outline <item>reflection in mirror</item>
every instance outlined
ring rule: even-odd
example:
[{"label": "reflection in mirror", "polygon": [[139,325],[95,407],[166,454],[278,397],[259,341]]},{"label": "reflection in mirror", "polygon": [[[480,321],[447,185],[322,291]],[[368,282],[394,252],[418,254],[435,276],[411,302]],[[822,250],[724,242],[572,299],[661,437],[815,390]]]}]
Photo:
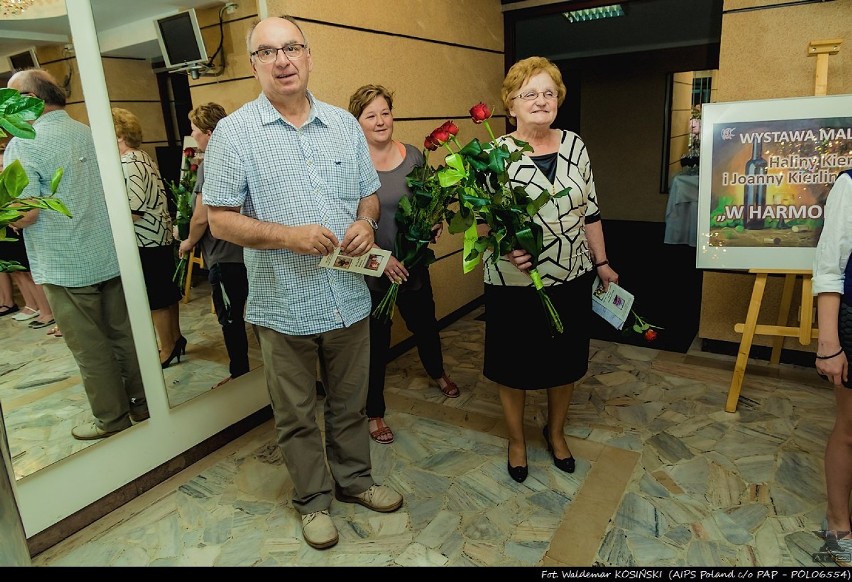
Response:
[{"label": "reflection in mirror", "polygon": [[[101,434],[91,425],[96,413],[100,429],[112,433],[132,426],[125,410],[106,410],[112,406],[127,407],[130,397],[137,405],[132,411],[139,421],[148,413],[128,317],[123,311],[124,300],[105,202],[89,200],[63,189],[72,182],[79,184],[85,174],[79,167],[67,173],[56,195],[68,204],[75,218],[48,227],[49,214],[40,215],[35,224],[24,229],[24,239],[29,235],[30,253],[20,257],[33,268],[37,280],[53,281],[56,285],[36,286],[31,275],[12,275],[11,297],[17,311],[0,317],[0,400],[3,406],[15,476],[20,479],[100,441]],[[15,37],[22,43],[32,42],[40,66],[58,81],[57,93],[66,93],[65,111],[72,120],[87,123],[85,104],[76,71],[70,36],[55,32],[51,43],[39,30],[69,31],[65,14],[28,20],[23,24],[35,34],[31,42],[22,34]],[[84,303],[78,292],[67,289],[93,289],[89,297],[112,298],[111,339],[93,351],[100,327],[84,330],[91,318],[79,319],[81,311],[69,307]],[[80,369],[84,369],[88,386],[116,386],[116,399],[88,399]],[[14,71],[3,72],[3,86],[8,83],[24,92],[37,92],[21,75],[12,78]],[[7,159],[34,156],[27,148],[9,145],[5,152]],[[53,254],[49,246],[55,238],[66,250]],[[66,266],[83,253],[87,259],[68,270]],[[73,228],[74,220],[86,220],[85,228]],[[101,182],[96,164],[90,179]],[[66,277],[67,285],[58,286],[59,277]],[[65,321],[67,326],[59,327],[53,319]],[[95,163],[93,149],[86,158]],[[98,186],[79,189],[97,191]],[[52,159],[63,159],[59,151]],[[86,365],[78,365],[75,355]]]},{"label": "reflection in mirror", "polygon": [[[67,345],[61,329],[56,333],[53,325],[30,329],[31,320],[15,320],[11,314],[0,315],[0,393],[16,478],[20,479],[101,441],[97,440],[84,441],[71,438],[70,429],[91,419],[91,411],[82,384],[78,367]],[[179,167],[182,149],[179,136],[189,136],[188,107],[181,114],[185,126],[170,133],[176,137],[169,140],[158,87],[159,49],[154,41],[127,48],[117,41],[128,35],[115,34],[115,23],[97,22],[100,10],[115,12],[112,0],[93,0],[91,4],[99,31],[103,65],[112,104],[134,111],[144,126],[142,147],[163,167]],[[189,278],[192,287],[179,305],[182,334],[187,338],[186,355],[164,370],[169,404],[172,408],[210,390],[229,374],[229,363],[221,328],[212,309],[207,266],[195,264]],[[43,17],[17,21],[0,19],[0,87],[5,87],[11,73],[6,55],[34,51],[38,65],[52,74],[64,87],[68,95],[66,110],[70,117],[88,125],[89,119],[63,2],[44,2],[30,15]],[[248,333],[251,370],[260,365],[260,354],[254,334]],[[144,333],[141,346],[139,329],[135,332],[137,350],[157,352]],[[188,95],[188,80],[185,74],[159,73],[181,84],[181,90]],[[18,285],[12,284],[11,293],[21,312],[26,302]],[[176,120],[174,100],[165,105]],[[120,228],[134,232],[129,219]],[[175,180],[176,175],[168,176],[164,170],[164,178]],[[123,263],[122,269],[139,268]],[[4,287],[0,280],[0,299]],[[129,304],[131,311],[140,306]],[[60,13],[49,13],[55,7]]]},{"label": "reflection in mirror", "polygon": [[[202,258],[201,246],[206,260],[221,254],[207,252],[211,247],[203,236],[207,226],[195,223],[192,229],[197,248],[192,255],[195,260],[186,262],[187,284],[175,287],[178,247],[188,234],[184,231],[178,239],[173,237],[178,205],[175,193],[188,174],[197,171],[196,156],[203,159],[204,136],[200,134],[198,144],[191,138],[190,107],[171,98],[164,104],[160,95],[189,95],[189,76],[186,71],[171,73],[162,70],[160,47],[155,44],[152,53],[141,47],[131,56],[125,46],[118,55],[102,42],[101,49],[109,99],[112,105],[131,211],[135,216],[135,229],[156,333],[169,405],[174,407],[216,387],[232,375],[239,375],[260,365],[260,353],[254,334],[247,330],[241,316],[229,318],[221,307],[240,294],[233,288],[222,293],[222,273],[230,273],[230,267],[208,265]],[[225,343],[226,328],[229,338],[240,337],[248,344],[248,364],[234,364]],[[96,29],[105,28],[97,9],[100,2],[94,2]],[[167,245],[170,251],[153,258],[146,257],[155,253]],[[223,297],[218,316],[212,299]],[[192,157],[183,156],[187,145],[194,145]],[[139,178],[160,174],[161,180],[148,181]],[[193,200],[192,184],[187,184],[187,200]],[[168,207],[168,216],[162,216],[161,207]],[[242,327],[243,333],[236,333],[234,327]],[[238,318],[237,326],[228,322]]]},{"label": "reflection in mirror", "polygon": [[697,173],[700,149],[700,124],[701,106],[714,100],[716,70],[678,72],[671,75],[671,84],[669,88],[669,139],[665,142],[666,152],[661,191],[667,192],[674,176],[680,173]]}]

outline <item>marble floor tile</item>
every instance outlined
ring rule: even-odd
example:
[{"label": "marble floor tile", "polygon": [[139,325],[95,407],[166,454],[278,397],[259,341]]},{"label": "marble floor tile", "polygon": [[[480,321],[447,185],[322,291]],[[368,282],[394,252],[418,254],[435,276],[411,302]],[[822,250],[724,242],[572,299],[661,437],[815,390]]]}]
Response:
[{"label": "marble floor tile", "polygon": [[[387,421],[397,437],[392,445],[371,444],[376,479],[400,489],[406,502],[398,512],[381,516],[358,506],[333,502],[331,514],[341,533],[339,545],[320,552],[303,543],[299,518],[289,502],[292,485],[276,446],[271,420],[184,472],[32,559],[36,565],[475,566],[594,565],[607,566],[812,566],[823,541],[815,534],[825,510],[823,451],[831,427],[832,391],[809,369],[750,360],[737,413],[723,411],[735,359],[694,349],[684,355],[593,340],[589,374],[577,383],[565,432],[578,466],[573,475],[555,469],[540,434],[547,417],[545,394],[529,393],[525,415],[530,476],[522,485],[506,475],[506,432],[496,386],[481,375],[481,351],[484,327],[481,307],[441,331],[448,371],[463,392],[458,399],[446,399],[424,372],[414,349],[403,354],[387,365]],[[40,437],[37,426],[28,438]]]}]

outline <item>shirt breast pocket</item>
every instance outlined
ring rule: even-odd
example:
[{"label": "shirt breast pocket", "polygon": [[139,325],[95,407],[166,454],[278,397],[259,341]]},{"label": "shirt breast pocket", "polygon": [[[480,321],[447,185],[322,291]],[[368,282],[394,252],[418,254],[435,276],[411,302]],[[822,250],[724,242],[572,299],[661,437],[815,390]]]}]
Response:
[{"label": "shirt breast pocket", "polygon": [[323,177],[331,190],[335,192],[341,199],[354,200],[360,199],[359,174],[357,165],[354,158],[342,156],[333,156],[321,162],[321,166],[323,173]]}]

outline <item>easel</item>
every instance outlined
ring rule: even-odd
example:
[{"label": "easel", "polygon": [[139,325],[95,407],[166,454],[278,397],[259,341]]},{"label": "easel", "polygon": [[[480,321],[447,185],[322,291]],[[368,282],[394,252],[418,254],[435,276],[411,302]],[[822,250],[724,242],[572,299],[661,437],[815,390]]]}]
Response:
[{"label": "easel", "polygon": [[[752,269],[748,272],[756,275],[748,311],[745,323],[739,323],[734,326],[735,333],[743,333],[724,411],[732,413],[736,411],[746,367],[754,335],[775,336],[769,361],[772,365],[780,364],[780,357],[785,337],[796,337],[801,345],[809,345],[814,338],[818,337],[818,329],[813,327],[812,270]],[[839,52],[840,39],[811,41],[808,46],[808,56],[817,56],[815,80],[815,96],[827,95],[828,57]],[[776,325],[758,325],[757,322],[768,277],[782,274],[786,276]],[[798,327],[786,326],[789,315],[795,284],[800,276],[802,284],[800,322]]]}]

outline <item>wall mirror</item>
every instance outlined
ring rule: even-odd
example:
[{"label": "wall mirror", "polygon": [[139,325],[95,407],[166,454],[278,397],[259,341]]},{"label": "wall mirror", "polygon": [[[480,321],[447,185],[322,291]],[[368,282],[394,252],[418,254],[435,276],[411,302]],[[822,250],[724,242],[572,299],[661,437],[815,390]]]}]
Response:
[{"label": "wall mirror", "polygon": [[[109,100],[112,105],[131,112],[139,122],[142,133],[142,143],[137,149],[145,152],[161,167],[167,197],[175,205],[170,185],[178,181],[179,175],[170,179],[167,169],[170,165],[180,168],[185,167],[183,151],[190,146],[196,152],[193,161],[203,157],[203,153],[188,133],[189,121],[185,112],[176,110],[174,95],[188,93],[188,75],[186,71],[171,73],[162,69],[159,44],[141,44],[130,47],[111,48],[102,40],[100,47]],[[185,352],[162,370],[170,407],[177,406],[211,390],[230,375],[228,354],[219,322],[212,305],[208,268],[201,258],[200,243],[187,267],[187,285],[179,285],[184,294],[177,307],[177,317],[164,307],[155,317],[174,322],[186,342]],[[256,369],[261,363],[259,347],[253,333],[246,329],[249,346],[250,369]],[[163,342],[158,331],[156,337],[163,361],[176,345],[166,333],[169,341]],[[95,11],[95,26],[99,31],[109,26],[109,16]],[[151,230],[144,225],[139,229],[144,239],[151,240],[145,233]],[[179,147],[169,141],[170,134],[177,136]],[[179,115],[183,117],[183,123],[175,123]],[[175,268],[170,264],[167,268],[174,273]]]},{"label": "wall mirror", "polygon": [[[16,478],[21,479],[100,442],[75,440],[71,435],[72,428],[91,420],[91,412],[81,380],[79,369],[58,328],[54,324],[40,325],[51,320],[49,304],[40,288],[34,284],[29,272],[10,274],[16,304],[20,309],[17,313],[0,318],[0,399],[2,403]],[[37,64],[54,75],[64,86],[68,95],[67,113],[73,118],[84,123],[88,120],[86,104],[81,90],[68,18],[63,12],[26,21],[29,31],[51,30],[57,41],[42,45],[40,34],[29,39],[23,29],[18,39],[23,45],[39,43],[38,50],[27,50],[39,56]],[[131,225],[117,216],[112,229],[125,232]],[[25,305],[39,309],[39,316],[25,309]],[[14,71],[6,71],[3,82],[3,87]],[[147,345],[140,338],[137,348],[144,350]],[[128,262],[127,270],[135,266]]]},{"label": "wall mirror", "polygon": [[[58,357],[40,371],[41,383],[33,384],[31,376],[20,375],[0,392],[10,441],[20,438],[15,450],[16,496],[29,539],[167,462],[201,442],[268,405],[268,397],[258,369],[216,390],[206,389],[172,408],[159,360],[138,257],[111,116],[110,58],[121,50],[115,39],[134,39],[141,28],[118,18],[129,28],[123,32],[110,25],[107,14],[141,10],[178,10],[188,3],[158,0],[119,10],[111,0],[47,0],[35,6],[57,9],[40,23],[33,12],[29,22],[14,22],[10,30],[52,31],[33,33],[27,40],[56,53],[53,74],[63,79],[68,70],[62,58],[63,52],[73,52],[72,97],[81,119],[92,128],[128,305],[151,416],[148,420],[106,439],[81,444],[70,437],[71,418],[89,408],[81,389],[76,397],[71,389],[76,366],[70,356]],[[28,362],[53,357],[33,342],[2,338],[11,341],[0,381],[8,380]],[[198,287],[187,305],[209,314],[210,330],[198,333],[211,336],[211,344],[198,349],[200,362],[202,353],[223,353],[219,325],[211,314],[209,296]],[[58,351],[63,339],[47,336],[46,329],[27,330],[32,337]],[[25,421],[28,405],[41,404],[46,414],[29,427]],[[24,440],[44,446],[60,443],[67,451],[24,450]],[[38,455],[53,455],[48,463],[25,465]],[[220,368],[210,375],[218,380],[228,367],[219,360]],[[52,66],[49,58],[39,64],[48,70]],[[2,39],[22,37],[2,32]],[[0,18],[0,31],[9,24]],[[156,45],[153,27],[149,39]],[[194,333],[195,328],[188,323],[186,331]],[[208,5],[212,2],[195,2],[195,6]],[[8,326],[21,322],[1,322]]]},{"label": "wall mirror", "polygon": [[698,140],[700,133],[700,113],[702,104],[715,101],[715,78],[718,70],[709,70],[676,72],[670,75],[667,97],[667,132],[668,138],[664,143],[664,149],[662,178],[660,186],[661,192],[668,192],[673,177],[680,173],[698,173],[698,154],[700,147]]}]

